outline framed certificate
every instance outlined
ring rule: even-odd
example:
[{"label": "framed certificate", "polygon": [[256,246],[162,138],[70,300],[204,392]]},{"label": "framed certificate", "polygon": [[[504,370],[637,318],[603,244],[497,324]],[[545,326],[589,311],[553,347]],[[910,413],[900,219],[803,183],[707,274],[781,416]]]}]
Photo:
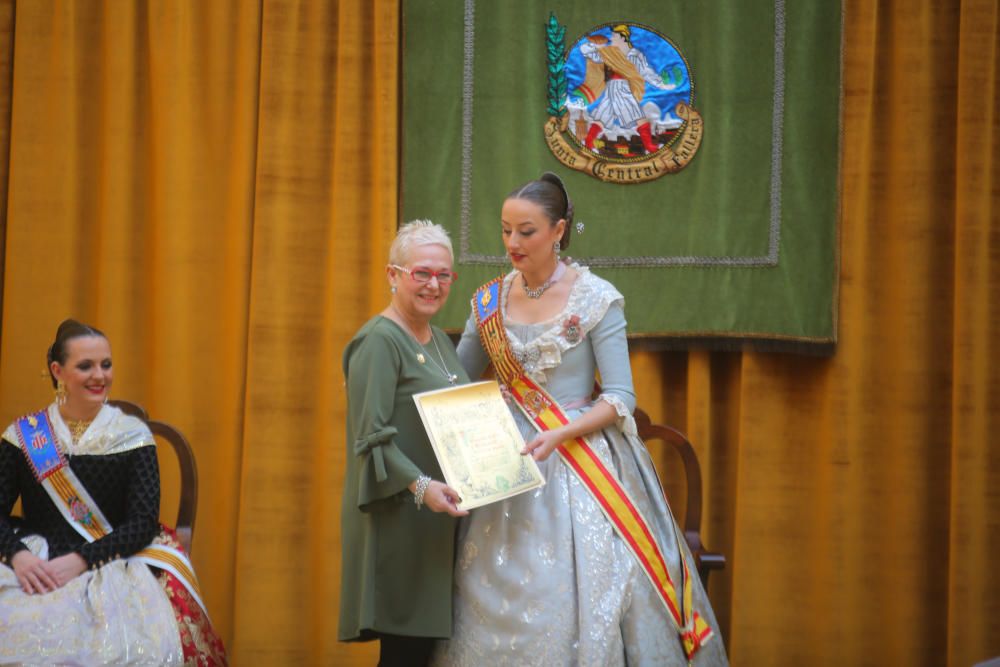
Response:
[{"label": "framed certificate", "polygon": [[413,395],[414,400],[448,485],[457,491],[462,499],[461,509],[473,509],[542,486],[545,482],[533,458],[520,453],[525,443],[495,381],[485,381]]}]

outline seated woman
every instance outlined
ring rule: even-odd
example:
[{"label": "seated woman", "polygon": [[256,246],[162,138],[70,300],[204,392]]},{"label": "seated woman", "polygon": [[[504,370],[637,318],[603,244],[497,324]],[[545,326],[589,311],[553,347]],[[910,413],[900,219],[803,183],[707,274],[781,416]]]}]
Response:
[{"label": "seated woman", "polygon": [[[632,413],[635,406],[627,344],[623,297],[613,286],[584,267],[560,261],[559,251],[567,247],[574,209],[560,179],[550,173],[513,191],[502,204],[500,232],[515,270],[475,291],[472,315],[457,350],[469,377],[479,377],[491,363],[526,442],[524,453],[533,455],[548,483],[540,489],[473,510],[460,529],[456,568],[455,626],[452,639],[440,645],[432,664],[461,666],[494,665],[528,666],[723,665],[728,662],[715,618],[684,539],[669,511],[646,448],[638,437]],[[597,374],[603,386],[595,401],[591,398]]]},{"label": "seated woman", "polygon": [[[18,419],[5,430],[0,445],[0,663],[226,665],[225,651],[205,612],[191,566],[172,532],[159,526],[159,471],[153,435],[142,421],[106,404],[113,377],[110,344],[102,332],[73,320],[63,321],[47,354],[57,400],[46,409]],[[16,522],[10,515],[17,497],[21,497],[23,520]]]}]

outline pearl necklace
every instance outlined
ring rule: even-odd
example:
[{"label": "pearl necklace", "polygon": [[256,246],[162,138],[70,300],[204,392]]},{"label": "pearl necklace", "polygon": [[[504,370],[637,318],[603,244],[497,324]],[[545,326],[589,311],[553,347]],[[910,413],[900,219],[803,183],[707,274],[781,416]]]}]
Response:
[{"label": "pearl necklace", "polygon": [[551,276],[543,284],[536,288],[530,288],[523,273],[521,274],[523,291],[529,299],[539,299],[547,289],[559,281],[566,270],[566,265],[562,262],[557,260],[557,265]]}]

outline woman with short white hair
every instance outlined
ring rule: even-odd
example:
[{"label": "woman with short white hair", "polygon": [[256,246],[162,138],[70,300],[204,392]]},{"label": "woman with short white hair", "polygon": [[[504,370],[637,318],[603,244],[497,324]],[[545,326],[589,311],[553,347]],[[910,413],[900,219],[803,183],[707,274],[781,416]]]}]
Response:
[{"label": "woman with short white hair", "polygon": [[412,398],[414,394],[468,382],[448,336],[429,322],[445,303],[455,279],[452,246],[445,229],[424,219],[403,225],[391,247],[386,272],[391,296],[389,306],[363,325],[344,351],[343,361],[348,403],[346,472],[342,508],[342,576],[338,640],[344,641],[380,640],[380,665],[424,665],[437,639],[451,636],[452,573],[456,518],[468,513],[458,509],[459,496],[446,484]]}]

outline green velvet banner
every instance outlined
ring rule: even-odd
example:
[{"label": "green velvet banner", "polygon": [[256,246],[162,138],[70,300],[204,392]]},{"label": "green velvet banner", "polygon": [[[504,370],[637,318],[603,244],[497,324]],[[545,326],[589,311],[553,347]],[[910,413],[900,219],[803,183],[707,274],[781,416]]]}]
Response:
[{"label": "green velvet banner", "polygon": [[787,3],[783,0],[712,1],[708,2],[537,0],[406,0],[403,5],[403,219],[430,218],[452,232],[461,278],[438,322],[452,330],[462,326],[469,313],[468,298],[474,287],[509,269],[501,241],[499,211],[505,194],[546,170],[561,175],[574,202],[582,233],[574,233],[568,253],[617,286],[625,296],[630,335],[670,338],[676,343],[753,339],[830,347],[836,338],[837,230],[841,27],[840,3]]}]

